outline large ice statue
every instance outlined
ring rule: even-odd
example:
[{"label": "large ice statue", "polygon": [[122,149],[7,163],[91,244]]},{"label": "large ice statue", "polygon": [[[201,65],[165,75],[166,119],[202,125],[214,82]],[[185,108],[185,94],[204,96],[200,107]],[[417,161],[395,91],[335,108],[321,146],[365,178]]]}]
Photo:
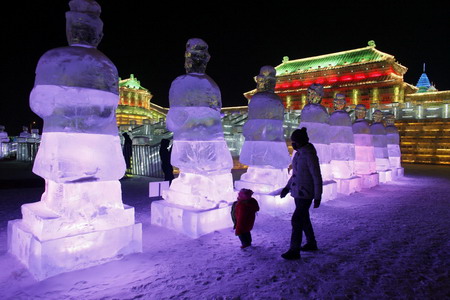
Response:
[{"label": "large ice statue", "polygon": [[390,168],[390,164],[388,156],[386,131],[385,127],[383,123],[383,113],[379,110],[375,110],[372,115],[373,119],[373,122],[370,127],[370,131],[372,135],[373,139],[374,150],[376,166],[376,169],[379,174],[379,182],[384,183],[392,180],[392,173]]},{"label": "large ice statue", "polygon": [[1,125],[0,126],[0,159],[1,159],[8,156],[9,154],[9,150],[10,140],[6,131],[5,133],[5,126]]},{"label": "large ice statue", "polygon": [[180,231],[190,236],[195,237],[214,230],[219,226],[230,226],[228,220],[223,219],[225,212],[229,213],[228,203],[234,202],[233,180],[231,172],[233,165],[231,154],[225,141],[221,121],[221,94],[218,86],[205,72],[210,56],[208,52],[208,46],[203,40],[195,38],[187,42],[185,54],[185,64],[186,74],[178,77],[172,82],[169,93],[170,108],[166,120],[168,129],[173,132],[174,136],[171,158],[171,163],[180,169],[180,175],[173,180],[169,189],[163,192],[163,201],[152,202],[152,223]]},{"label": "large ice statue", "polygon": [[395,117],[393,113],[388,113],[385,117],[387,144],[388,156],[390,164],[390,167],[393,173],[394,178],[404,176],[404,170],[401,165],[400,135],[397,128],[395,125]]},{"label": "large ice statue", "polygon": [[375,155],[374,151],[373,138],[371,134],[369,122],[365,119],[367,110],[363,104],[358,104],[355,108],[355,121],[352,126],[354,136],[355,148],[355,172],[357,176],[361,177],[363,188],[370,188],[379,184],[379,176],[376,170]]},{"label": "large ice statue", "polygon": [[330,132],[329,115],[326,109],[321,104],[324,93],[322,85],[315,83],[310,86],[307,91],[307,99],[308,103],[302,110],[300,123],[298,129],[303,127],[307,128],[310,143],[314,145],[317,151],[323,180],[323,188],[322,201],[326,201],[335,198],[337,195],[337,186],[333,178],[330,161],[331,161],[330,140]]},{"label": "large ice statue", "polygon": [[120,258],[124,255],[142,251],[142,235],[141,224],[135,224],[134,209],[122,203],[120,179],[124,176],[125,167],[114,113],[119,101],[117,70],[113,63],[96,48],[102,37],[103,24],[99,16],[102,9],[94,0],[73,0],[69,3],[70,11],[66,13],[66,29],[69,46],[50,50],[41,57],[37,66],[35,84],[30,96],[30,105],[33,111],[45,120],[41,143],[32,171],[45,179],[45,191],[40,201],[22,206],[23,219],[10,221],[8,225],[8,248],[30,271],[39,280],[64,272],[84,268]]},{"label": "large ice statue", "polygon": [[284,106],[279,96],[274,93],[276,81],[276,70],[271,66],[265,66],[260,69],[260,74],[256,77],[257,83],[257,93],[254,94],[248,106],[248,119],[243,128],[243,133],[245,140],[240,153],[240,162],[248,166],[247,172],[241,176],[241,180],[235,182],[236,191],[242,188],[252,189],[255,193],[265,193],[272,192],[285,186],[289,178],[288,169],[291,160],[283,132]]},{"label": "large ice statue", "polygon": [[331,114],[329,119],[330,129],[330,142],[331,160],[330,162],[334,179],[337,183],[337,192],[347,195],[357,191],[361,190],[361,178],[355,175],[354,167],[355,155],[355,146],[351,118],[345,109],[346,103],[345,95],[337,93],[333,102],[335,111]]}]

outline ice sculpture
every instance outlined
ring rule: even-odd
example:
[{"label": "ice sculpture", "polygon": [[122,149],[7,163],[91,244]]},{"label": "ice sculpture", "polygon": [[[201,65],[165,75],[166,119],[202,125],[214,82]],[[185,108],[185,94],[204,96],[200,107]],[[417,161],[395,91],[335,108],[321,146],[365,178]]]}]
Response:
[{"label": "ice sculpture", "polygon": [[370,127],[369,122],[365,119],[366,115],[366,107],[362,104],[358,104],[355,108],[355,121],[352,126],[354,136],[355,148],[355,174],[362,178],[362,188],[370,188],[379,184],[379,176],[376,170],[375,155],[374,153],[373,138],[370,132]]},{"label": "ice sculpture", "polygon": [[102,37],[103,24],[99,16],[101,12],[100,6],[93,0],[73,0],[69,2],[70,10],[66,14],[66,30],[69,46],[50,50],[41,57],[37,66],[35,84],[30,96],[30,105],[33,111],[45,120],[41,143],[32,171],[45,179],[45,191],[39,202],[21,205],[23,219],[10,221],[8,225],[8,250],[17,257],[30,271],[39,280],[64,272],[84,268],[120,258],[124,255],[142,251],[142,233],[141,224],[135,224],[133,208],[122,203],[120,179],[124,176],[125,166],[116,124],[115,113],[119,100],[117,70],[113,63],[96,48]]},{"label": "ice sculpture", "polygon": [[393,173],[393,178],[404,176],[404,170],[401,165],[400,135],[397,128],[395,125],[395,117],[393,113],[388,113],[385,117],[387,144],[388,156],[390,164],[390,167]]},{"label": "ice sculpture", "polygon": [[[178,167],[180,171],[179,176],[173,180],[169,189],[163,192],[164,201],[156,201],[152,203],[152,223],[180,231],[190,236],[195,237],[211,231],[218,226],[231,226],[228,219],[223,219],[228,212],[228,203],[234,202],[233,180],[231,172],[233,165],[231,154],[225,141],[221,121],[221,94],[218,86],[205,72],[210,56],[208,52],[208,45],[202,39],[194,38],[187,41],[185,55],[185,64],[186,74],[178,77],[172,82],[169,93],[170,108],[166,120],[167,128],[173,132],[173,142],[171,158],[172,165]],[[201,218],[206,214],[205,210],[212,210],[206,220]],[[216,213],[218,217],[211,217]]]},{"label": "ice sculpture", "polygon": [[374,152],[375,155],[376,169],[379,174],[379,182],[384,183],[392,180],[392,173],[390,169],[390,164],[388,156],[387,143],[386,130],[384,125],[382,121],[383,119],[383,113],[379,110],[375,110],[372,115],[373,119],[373,122],[370,127],[370,131],[373,138]]},{"label": "ice sculpture", "polygon": [[235,188],[237,191],[243,188],[251,189],[255,192],[253,195],[258,201],[262,209],[265,213],[278,214],[284,211],[292,211],[293,207],[288,204],[294,203],[293,199],[280,198],[275,192],[284,187],[289,178],[288,169],[291,160],[284,136],[284,130],[283,126],[284,116],[284,106],[279,96],[274,93],[276,81],[276,70],[271,66],[263,66],[256,77],[257,91],[252,97],[248,107],[248,119],[243,127],[243,134],[245,140],[241,149],[239,160],[243,164],[248,166],[246,173],[241,176],[240,180],[235,181]]},{"label": "ice sculpture", "polygon": [[347,195],[361,190],[361,178],[355,175],[354,167],[355,155],[355,146],[351,119],[349,115],[345,110],[346,102],[345,95],[337,93],[335,97],[333,103],[335,111],[331,114],[329,119],[330,129],[330,143],[331,159],[330,163],[332,170],[334,181],[337,181],[337,192]]},{"label": "ice sculpture", "polygon": [[284,106],[279,96],[274,93],[276,81],[276,70],[271,66],[265,66],[260,69],[260,74],[256,77],[257,85],[257,93],[254,94],[248,106],[248,119],[243,128],[243,134],[245,140],[240,153],[240,162],[248,166],[247,172],[241,176],[241,180],[235,182],[236,191],[245,188],[251,189],[257,193],[268,193],[285,186],[289,178],[288,169],[291,160],[283,132]]},{"label": "ice sculpture", "polygon": [[1,159],[8,156],[9,154],[9,139],[8,134],[9,133],[5,132],[5,126],[1,125],[0,126],[0,159]]},{"label": "ice sculpture", "polygon": [[337,187],[336,183],[333,179],[331,167],[330,163],[331,159],[330,142],[330,134],[329,115],[326,109],[321,104],[324,93],[322,85],[315,83],[310,86],[307,91],[307,103],[302,110],[300,123],[298,129],[303,127],[307,128],[310,143],[312,143],[317,150],[323,181],[323,188],[322,201],[326,201],[335,198],[337,195]]},{"label": "ice sculpture", "polygon": [[26,142],[28,138],[32,137],[31,136],[31,132],[30,134],[29,130],[27,126],[22,126],[22,131],[19,135],[19,136],[17,140],[19,142]]}]

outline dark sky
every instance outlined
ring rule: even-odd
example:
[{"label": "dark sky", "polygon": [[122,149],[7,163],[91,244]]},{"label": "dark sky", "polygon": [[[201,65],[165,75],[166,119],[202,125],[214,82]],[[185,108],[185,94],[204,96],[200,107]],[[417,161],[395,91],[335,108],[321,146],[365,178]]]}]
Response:
[{"label": "dark sky", "polygon": [[[176,5],[174,1],[115,1],[99,0],[102,10],[101,17],[104,23],[104,37],[98,48],[114,62],[118,69],[120,77],[127,78],[132,72],[153,95],[152,102],[168,108],[168,92],[172,81],[184,72],[184,46],[189,38],[196,37],[204,39],[209,45],[211,57],[207,72],[221,88],[223,106],[246,105],[246,99],[241,94],[256,87],[253,78],[264,64],[277,66],[286,55],[294,59],[365,47],[369,40],[374,40],[378,50],[394,55],[399,63],[409,68],[404,78],[406,82],[416,85],[426,62],[426,74],[439,90],[450,90],[450,33],[450,6],[426,1],[369,1],[335,1],[330,4],[326,1],[273,1],[264,4],[259,1],[242,2],[238,4],[231,1],[211,1],[207,4],[187,0]],[[35,120],[40,126],[43,121],[30,110],[28,100],[34,81],[34,71],[40,56],[50,49],[67,45],[65,34],[65,13],[69,8],[67,0],[43,1],[28,0],[16,2],[15,7],[4,9],[1,20],[3,61],[1,69],[3,81],[2,102],[0,110],[0,124],[5,125],[10,135],[17,135],[23,126]]]}]

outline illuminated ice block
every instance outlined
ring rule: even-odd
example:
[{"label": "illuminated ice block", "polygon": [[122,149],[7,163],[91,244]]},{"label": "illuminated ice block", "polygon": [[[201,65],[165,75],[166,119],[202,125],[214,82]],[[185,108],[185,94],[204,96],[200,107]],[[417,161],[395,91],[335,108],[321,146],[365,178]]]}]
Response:
[{"label": "illuminated ice block", "polygon": [[41,201],[22,205],[22,219],[10,221],[8,225],[8,251],[16,256],[29,270],[34,277],[39,280],[62,273],[95,265],[120,258],[124,255],[138,252],[142,252],[141,224],[135,224],[134,213],[134,208],[122,204],[120,182],[115,181],[88,182],[67,184],[46,180],[46,189]]},{"label": "illuminated ice block", "polygon": [[9,155],[9,138],[7,132],[4,131],[6,126],[0,125],[0,159]]},{"label": "illuminated ice block", "polygon": [[185,207],[162,200],[153,201],[151,205],[151,224],[167,228],[183,234],[192,238],[197,238],[203,235],[219,230],[232,227],[233,225],[230,214],[231,212],[231,207],[228,203],[216,208],[206,209],[195,209],[191,207]]},{"label": "illuminated ice block", "polygon": [[107,261],[120,258],[124,255],[142,251],[142,235],[141,224],[135,224],[133,208],[123,204],[119,179],[123,177],[125,170],[125,162],[122,154],[115,113],[119,100],[117,69],[111,61],[96,48],[102,37],[102,22],[99,17],[101,8],[94,0],[70,0],[69,5],[71,10],[66,13],[67,26],[66,30],[69,46],[53,49],[45,53],[38,62],[34,87],[30,95],[30,108],[45,121],[40,145],[32,171],[46,180],[45,191],[40,201],[22,206],[22,219],[8,222],[8,250],[20,260],[38,280],[62,273],[103,263]]},{"label": "illuminated ice block", "polygon": [[[169,92],[170,107],[166,120],[167,128],[173,132],[173,143],[171,157],[171,163],[180,170],[179,176],[173,180],[169,188],[161,193],[164,200],[151,202],[151,220],[152,224],[166,227],[192,237],[197,237],[215,230],[215,217],[219,218],[227,208],[229,217],[229,205],[234,201],[233,180],[231,172],[233,165],[232,157],[224,137],[220,112],[222,106],[220,89],[217,85],[205,72],[207,63],[209,59],[208,46],[202,39],[189,39],[186,45],[185,60],[186,75],[179,76],[172,82]],[[225,226],[231,225],[225,222]]]},{"label": "illuminated ice block", "polygon": [[239,161],[243,164],[248,166],[247,172],[241,176],[240,180],[235,182],[235,190],[246,188],[258,193],[269,193],[285,186],[289,178],[288,173],[288,167],[291,162],[291,159],[284,136],[283,122],[284,118],[284,107],[281,98],[274,93],[276,81],[276,70],[271,66],[263,66],[260,70],[259,76],[256,76],[257,86],[257,92],[252,97],[248,107],[248,119],[243,128],[243,135],[245,138],[239,157]]}]

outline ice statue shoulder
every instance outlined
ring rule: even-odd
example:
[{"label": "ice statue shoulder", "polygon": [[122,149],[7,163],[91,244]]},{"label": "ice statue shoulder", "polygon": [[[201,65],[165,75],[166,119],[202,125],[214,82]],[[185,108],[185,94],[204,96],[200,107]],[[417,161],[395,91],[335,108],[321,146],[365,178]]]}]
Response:
[{"label": "ice statue shoulder", "polygon": [[309,103],[302,109],[301,116],[301,122],[323,123],[329,123],[329,115],[324,107],[320,104],[313,103]]},{"label": "ice statue shoulder", "polygon": [[269,92],[257,92],[252,98],[249,104],[248,119],[261,119],[280,120],[284,120],[284,107],[279,97],[275,93]]},{"label": "ice statue shoulder", "polygon": [[86,88],[110,92],[118,95],[118,72],[111,60],[98,50],[94,48],[79,46],[70,46],[53,49],[48,51],[40,58],[36,70],[35,85],[51,85],[71,87]]}]

